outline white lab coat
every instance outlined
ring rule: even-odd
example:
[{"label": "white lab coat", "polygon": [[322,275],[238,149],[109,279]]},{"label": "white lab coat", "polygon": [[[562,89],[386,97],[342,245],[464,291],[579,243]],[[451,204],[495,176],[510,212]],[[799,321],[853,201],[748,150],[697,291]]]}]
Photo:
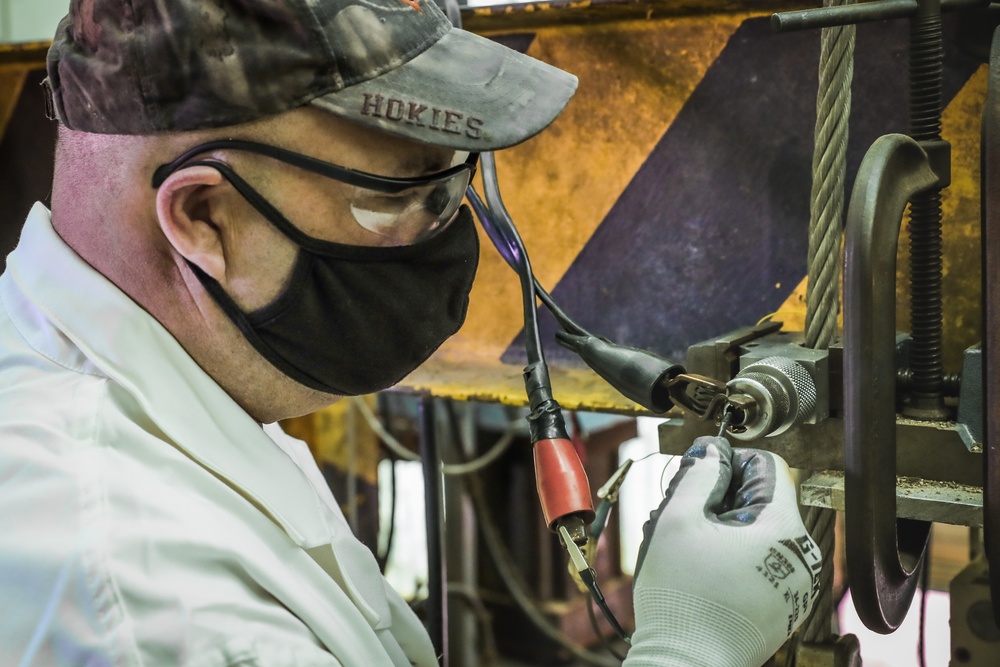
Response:
[{"label": "white lab coat", "polygon": [[0,666],[91,667],[118,665],[217,667],[435,665],[433,647],[417,618],[383,579],[370,552],[354,538],[306,446],[272,426],[261,428],[188,356],[174,338],[152,317],[74,253],[53,230],[48,210],[37,204],[0,280]]}]

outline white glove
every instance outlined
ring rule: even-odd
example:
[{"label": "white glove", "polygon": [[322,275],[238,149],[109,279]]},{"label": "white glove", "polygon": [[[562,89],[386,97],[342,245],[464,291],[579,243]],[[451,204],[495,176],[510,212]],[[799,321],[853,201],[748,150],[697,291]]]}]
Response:
[{"label": "white glove", "polygon": [[818,578],[822,563],[820,551],[805,529],[798,510],[795,487],[787,464],[777,455],[753,449],[732,449],[725,438],[702,437],[686,452],[662,502],[646,523],[633,586],[636,628],[624,667],[759,667],[771,657],[807,615],[818,592]]}]

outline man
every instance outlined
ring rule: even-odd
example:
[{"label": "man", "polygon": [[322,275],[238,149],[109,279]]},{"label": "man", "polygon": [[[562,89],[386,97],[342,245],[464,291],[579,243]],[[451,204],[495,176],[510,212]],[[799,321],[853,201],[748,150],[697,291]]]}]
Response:
[{"label": "man", "polygon": [[[320,409],[342,396],[386,388],[405,376],[461,325],[478,257],[477,235],[462,199],[479,151],[504,148],[538,133],[559,113],[576,88],[573,76],[451,27],[438,9],[426,0],[92,0],[75,2],[56,35],[49,57],[49,85],[60,126],[51,212],[36,204],[0,285],[0,665],[267,665],[434,665],[434,649],[415,616],[383,580],[370,553],[353,537],[304,444],[284,436],[274,421]],[[691,449],[648,530],[636,582],[637,627],[628,665],[760,665],[809,612],[818,553],[800,522],[786,465],[768,453],[730,449],[724,439],[706,439]]]}]

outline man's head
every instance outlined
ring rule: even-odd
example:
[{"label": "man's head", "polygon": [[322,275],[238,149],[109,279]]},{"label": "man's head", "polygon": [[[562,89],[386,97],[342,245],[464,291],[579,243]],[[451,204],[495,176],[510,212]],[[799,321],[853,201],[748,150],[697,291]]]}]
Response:
[{"label": "man's head", "polygon": [[418,364],[461,324],[478,254],[470,219],[454,214],[478,152],[523,141],[552,121],[575,89],[574,77],[468,33],[452,29],[435,5],[417,0],[181,0],[175,2],[91,0],[75,3],[53,44],[48,64],[54,107],[62,124],[53,196],[53,224],[66,241],[170,330],[198,363],[251,414],[263,422],[315,410],[343,394],[384,389]]}]

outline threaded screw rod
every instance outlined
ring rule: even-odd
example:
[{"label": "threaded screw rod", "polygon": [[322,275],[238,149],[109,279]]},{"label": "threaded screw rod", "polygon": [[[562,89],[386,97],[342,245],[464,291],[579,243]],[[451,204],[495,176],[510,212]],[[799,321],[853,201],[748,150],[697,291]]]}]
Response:
[{"label": "threaded screw rod", "polygon": [[[912,384],[910,401],[904,412],[913,418],[938,419],[946,416],[943,399],[942,322],[942,223],[941,192],[940,188],[920,193],[910,202],[909,241],[911,295],[910,300],[911,326],[910,367],[912,371]],[[941,141],[942,79],[942,38],[940,0],[921,0],[918,14],[910,22],[910,134],[916,141]]]}]

